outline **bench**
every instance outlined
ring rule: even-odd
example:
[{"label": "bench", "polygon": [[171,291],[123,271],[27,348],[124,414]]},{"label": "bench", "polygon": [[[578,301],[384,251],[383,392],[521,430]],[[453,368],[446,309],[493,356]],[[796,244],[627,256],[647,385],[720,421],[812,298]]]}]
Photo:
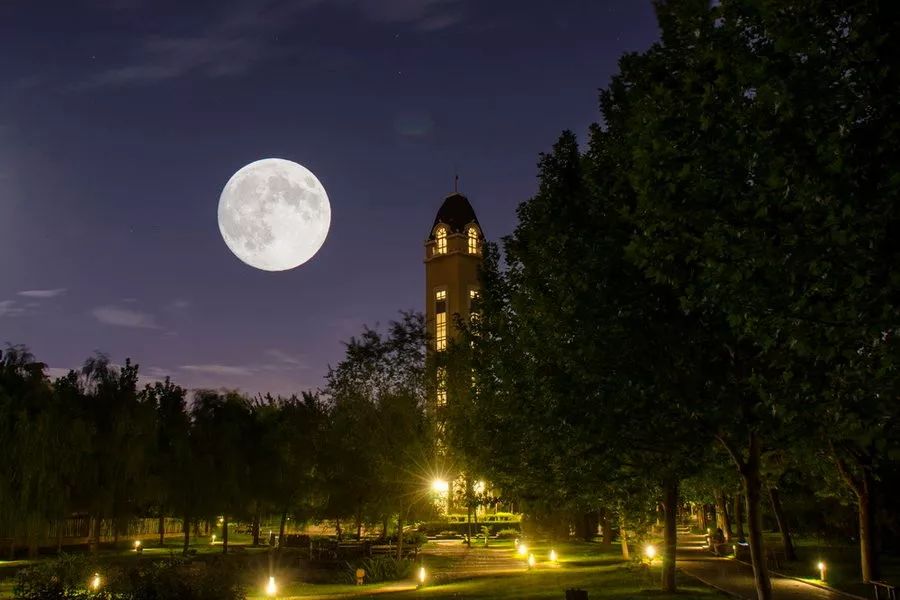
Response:
[{"label": "bench", "polygon": [[870,581],[874,589],[874,596],[875,600],[880,600],[881,596],[879,592],[883,589],[885,593],[884,597],[888,600],[897,600],[896,587],[883,581]]}]

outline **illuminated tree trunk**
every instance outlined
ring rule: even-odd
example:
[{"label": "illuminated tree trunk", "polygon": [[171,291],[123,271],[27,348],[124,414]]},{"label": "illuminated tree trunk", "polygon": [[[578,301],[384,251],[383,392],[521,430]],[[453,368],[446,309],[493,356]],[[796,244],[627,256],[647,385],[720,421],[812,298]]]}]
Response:
[{"label": "illuminated tree trunk", "polygon": [[397,546],[397,558],[398,560],[402,559],[403,555],[403,528],[404,520],[402,510],[398,511],[398,524],[397,535],[398,539]]},{"label": "illuminated tree trunk", "polygon": [[719,516],[719,526],[723,531],[726,542],[731,542],[732,536],[732,530],[730,516],[727,510],[727,506],[726,497],[723,491],[719,490],[716,494],[717,513]]},{"label": "illuminated tree trunk", "polygon": [[191,523],[189,514],[186,510],[184,517],[183,524],[183,554],[187,555],[189,549],[190,539],[190,535]]},{"label": "illuminated tree trunk", "polygon": [[284,540],[286,524],[287,516],[287,509],[283,509],[281,515],[279,529],[278,546],[279,552],[284,546]]},{"label": "illuminated tree trunk", "polygon": [[676,590],[676,582],[675,578],[676,566],[677,532],[677,509],[679,493],[679,485],[677,481],[673,480],[664,482],[664,544],[662,578],[662,591],[673,594]]},{"label": "illuminated tree trunk", "polygon": [[630,556],[629,552],[626,525],[625,515],[623,511],[620,520],[620,535],[622,555],[623,560],[626,561],[630,560]]},{"label": "illuminated tree trunk", "polygon": [[252,526],[253,546],[260,546],[260,511],[259,504],[257,501]]},{"label": "illuminated tree trunk", "polygon": [[848,486],[856,495],[858,508],[861,574],[863,582],[877,581],[881,577],[880,563],[877,552],[877,532],[873,504],[875,481],[868,464],[857,464],[859,476],[850,471],[848,466],[832,447],[832,455],[840,474]]}]

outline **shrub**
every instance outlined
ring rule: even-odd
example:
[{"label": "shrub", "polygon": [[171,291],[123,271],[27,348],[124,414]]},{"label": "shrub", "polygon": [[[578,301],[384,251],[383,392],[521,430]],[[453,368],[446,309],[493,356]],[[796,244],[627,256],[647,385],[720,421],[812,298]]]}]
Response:
[{"label": "shrub", "polygon": [[512,528],[507,528],[497,531],[497,537],[501,539],[512,539],[516,538],[521,537],[521,533],[518,529]]},{"label": "shrub", "polygon": [[414,569],[414,561],[407,559],[397,559],[393,557],[386,556],[367,558],[363,560],[355,567],[351,567],[350,571],[354,581],[356,568],[361,568],[365,570],[366,574],[365,583],[375,583],[387,581],[393,581],[405,579],[411,577]]}]

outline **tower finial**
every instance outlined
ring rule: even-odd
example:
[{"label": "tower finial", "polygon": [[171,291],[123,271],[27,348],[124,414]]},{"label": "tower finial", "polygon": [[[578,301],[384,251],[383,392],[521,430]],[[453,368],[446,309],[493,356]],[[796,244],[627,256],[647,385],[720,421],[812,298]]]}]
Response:
[{"label": "tower finial", "polygon": [[459,177],[458,173],[455,174],[454,183],[454,193],[458,193],[458,187]]}]

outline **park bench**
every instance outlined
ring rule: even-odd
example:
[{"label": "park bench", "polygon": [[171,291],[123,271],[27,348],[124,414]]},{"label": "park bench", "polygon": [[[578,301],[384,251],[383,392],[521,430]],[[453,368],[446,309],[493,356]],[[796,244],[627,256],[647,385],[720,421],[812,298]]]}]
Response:
[{"label": "park bench", "polygon": [[766,559],[767,567],[771,569],[780,569],[786,560],[786,556],[784,552],[768,548],[766,554]]},{"label": "park bench", "polygon": [[897,600],[896,587],[883,581],[871,581],[874,589],[874,596],[875,600],[880,600],[881,596],[880,592],[883,588],[885,600]]}]

